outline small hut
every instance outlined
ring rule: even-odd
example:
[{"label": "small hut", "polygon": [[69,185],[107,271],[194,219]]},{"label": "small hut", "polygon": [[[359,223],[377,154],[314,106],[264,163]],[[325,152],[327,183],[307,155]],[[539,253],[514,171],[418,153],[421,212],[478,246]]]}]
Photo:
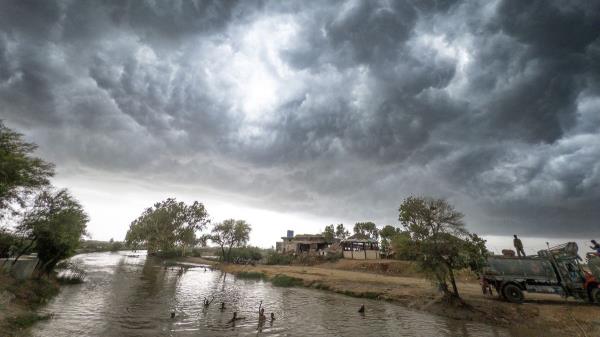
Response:
[{"label": "small hut", "polygon": [[379,246],[378,241],[363,236],[355,235],[347,239],[341,241],[341,245],[343,252],[343,257],[349,259],[367,260],[378,259],[380,258],[379,253]]}]

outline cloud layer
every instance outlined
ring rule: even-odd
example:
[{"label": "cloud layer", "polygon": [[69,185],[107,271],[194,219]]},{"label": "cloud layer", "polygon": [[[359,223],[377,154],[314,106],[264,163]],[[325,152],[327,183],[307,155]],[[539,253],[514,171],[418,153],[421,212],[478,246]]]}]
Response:
[{"label": "cloud layer", "polygon": [[91,168],[106,174],[197,185],[241,196],[246,205],[350,219],[395,223],[398,204],[409,194],[447,197],[466,213],[471,229],[490,234],[528,234],[583,236],[598,232],[600,193],[600,4],[592,1],[429,1],[282,2],[278,1],[102,1],[4,1],[0,3],[0,114],[7,124],[20,130],[40,144],[42,155],[58,164],[59,170]]}]

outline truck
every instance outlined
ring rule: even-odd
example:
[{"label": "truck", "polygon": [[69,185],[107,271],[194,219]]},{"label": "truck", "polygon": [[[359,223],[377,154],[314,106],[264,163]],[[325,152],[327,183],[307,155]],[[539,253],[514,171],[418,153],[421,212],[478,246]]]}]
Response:
[{"label": "truck", "polygon": [[522,303],[524,299],[524,292],[555,294],[565,297],[571,297],[593,303],[600,304],[600,257],[593,253],[587,254],[587,265],[583,265],[583,260],[578,254],[578,246],[574,241],[539,251],[536,255],[522,257],[506,256],[488,256],[487,265],[483,268],[482,281],[494,287],[499,295],[505,300],[515,303]]}]

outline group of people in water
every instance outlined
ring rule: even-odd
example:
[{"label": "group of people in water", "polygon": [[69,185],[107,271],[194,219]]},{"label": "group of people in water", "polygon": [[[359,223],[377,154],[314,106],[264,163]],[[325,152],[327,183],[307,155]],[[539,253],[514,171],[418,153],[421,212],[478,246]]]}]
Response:
[{"label": "group of people in water", "polygon": [[[265,322],[267,318],[265,314],[265,310],[262,306],[263,301],[261,301],[259,305],[259,311],[258,309],[259,318],[259,324],[263,323]],[[235,311],[232,318],[228,323],[235,323],[235,321],[245,319],[245,317],[239,317],[237,316],[237,312]],[[270,314],[270,319],[271,323],[276,320],[275,315],[272,311]],[[225,304],[223,301],[221,304],[221,310],[225,310]]]},{"label": "group of people in water", "polygon": [[[263,301],[261,301],[259,305],[258,316],[259,314],[259,325],[263,324],[267,320],[267,316],[265,314],[265,310],[262,306]],[[227,323],[231,324],[235,324],[236,321],[247,319],[244,317],[238,317],[237,311],[233,311],[233,316]],[[214,296],[210,300],[205,297],[203,300],[203,306],[205,310],[211,305],[214,300]],[[218,310],[222,311],[226,310],[225,302],[221,302],[220,309]],[[275,319],[275,313],[271,312],[270,315],[270,320],[272,324]],[[173,310],[170,316],[173,320],[176,316],[175,310]]]}]

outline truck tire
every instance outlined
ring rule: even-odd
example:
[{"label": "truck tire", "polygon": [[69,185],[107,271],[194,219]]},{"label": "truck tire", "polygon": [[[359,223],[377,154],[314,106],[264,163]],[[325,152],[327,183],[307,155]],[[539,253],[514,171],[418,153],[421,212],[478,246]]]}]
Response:
[{"label": "truck tire", "polygon": [[596,304],[600,305],[600,288],[594,288],[593,290],[592,288],[591,294],[590,292],[591,298]]},{"label": "truck tire", "polygon": [[513,284],[508,284],[503,287],[502,292],[502,293],[507,301],[514,303],[522,303],[524,299],[524,296],[522,291],[517,285]]}]

